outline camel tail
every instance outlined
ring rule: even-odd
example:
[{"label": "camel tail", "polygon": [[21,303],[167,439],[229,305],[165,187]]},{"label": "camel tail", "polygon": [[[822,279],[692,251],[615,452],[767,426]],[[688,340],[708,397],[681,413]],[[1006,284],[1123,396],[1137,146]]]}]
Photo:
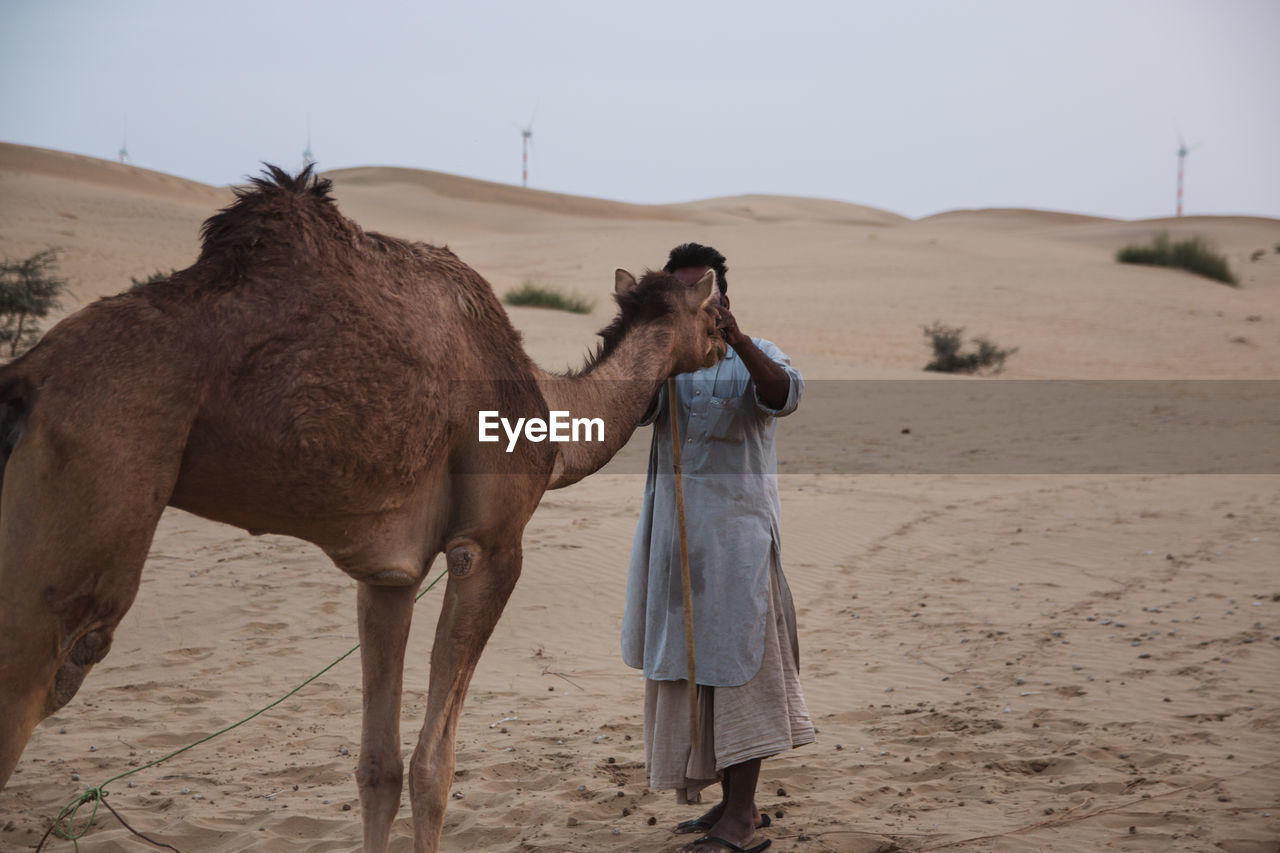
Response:
[{"label": "camel tail", "polygon": [[30,384],[26,376],[19,372],[17,364],[15,363],[0,368],[0,405],[6,404],[12,400],[21,399],[29,393]]},{"label": "camel tail", "polygon": [[16,372],[11,365],[0,370],[0,493],[2,493],[5,468],[24,427],[32,396],[32,387],[26,376]]}]

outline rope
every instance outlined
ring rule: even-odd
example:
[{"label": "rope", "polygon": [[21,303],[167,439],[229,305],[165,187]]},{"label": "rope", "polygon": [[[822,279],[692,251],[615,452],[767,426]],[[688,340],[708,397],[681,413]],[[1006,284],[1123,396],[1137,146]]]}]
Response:
[{"label": "rope", "polygon": [[683,485],[681,441],[678,422],[679,411],[677,386],[675,376],[667,379],[668,399],[668,415],[670,423],[677,522],[681,562],[682,602],[684,614],[684,623],[691,747],[698,750],[700,743],[700,734],[697,707],[697,687],[695,663],[694,632],[690,569]]},{"label": "rope", "polygon": [[[154,841],[130,827],[106,801],[108,795],[107,786],[116,781],[155,766],[213,739],[250,721],[280,704],[329,671],[361,648],[358,643],[349,650],[279,698],[241,720],[151,762],[112,777],[98,786],[88,788],[64,806],[35,849],[39,853],[51,833],[73,843],[75,851],[79,851],[78,840],[86,835],[93,825],[100,803],[105,806],[134,834],[154,845],[177,850],[169,845]],[[93,807],[83,827],[78,831],[75,827],[75,819],[78,812],[86,803],[93,803]],[[428,592],[448,573],[447,568],[416,595],[414,602],[418,601]]]}]

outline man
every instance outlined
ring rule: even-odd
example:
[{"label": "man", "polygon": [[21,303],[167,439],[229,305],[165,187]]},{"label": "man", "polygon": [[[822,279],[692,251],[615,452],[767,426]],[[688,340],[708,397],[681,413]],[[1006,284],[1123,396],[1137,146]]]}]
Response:
[{"label": "man", "polygon": [[[688,853],[765,850],[769,840],[751,847],[756,829],[770,824],[754,805],[761,760],[816,739],[799,684],[794,607],[780,564],[779,506],[774,443],[776,419],[797,409],[804,382],[786,355],[769,341],[744,335],[729,307],[725,257],[711,247],[690,243],[673,248],[664,269],[690,285],[714,269],[720,291],[720,329],[730,347],[725,359],[715,366],[677,376],[677,405],[672,406],[664,386],[644,423],[655,423],[643,506],[632,550],[622,634],[623,660],[646,676],[644,738],[650,788],[675,788],[678,802],[700,802],[700,790],[720,779],[722,801],[700,817],[677,825],[676,833],[705,833],[682,849]],[[691,749],[682,596],[669,418],[675,411],[680,429],[694,621],[700,749]]]}]

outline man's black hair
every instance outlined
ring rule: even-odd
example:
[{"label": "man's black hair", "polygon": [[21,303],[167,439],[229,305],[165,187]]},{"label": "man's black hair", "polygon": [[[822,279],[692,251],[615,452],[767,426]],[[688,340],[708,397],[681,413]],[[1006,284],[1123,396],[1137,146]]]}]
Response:
[{"label": "man's black hair", "polygon": [[714,248],[695,243],[687,243],[678,246],[671,250],[664,271],[670,274],[681,268],[707,266],[715,271],[719,288],[722,295],[727,294],[727,273],[726,258]]}]

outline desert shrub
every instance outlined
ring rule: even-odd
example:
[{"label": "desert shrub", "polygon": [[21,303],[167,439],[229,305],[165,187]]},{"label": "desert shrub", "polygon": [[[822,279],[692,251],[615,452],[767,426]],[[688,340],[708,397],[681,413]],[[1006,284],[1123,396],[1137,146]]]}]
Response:
[{"label": "desert shrub", "polygon": [[59,298],[66,292],[67,281],[55,275],[57,263],[57,249],[47,249],[21,260],[3,259],[0,263],[0,346],[8,344],[8,355],[13,358],[32,346],[41,335],[38,321],[60,306]]},{"label": "desert shrub", "polygon": [[964,344],[962,337],[964,329],[960,327],[951,327],[936,322],[930,326],[924,327],[924,336],[930,340],[934,355],[934,359],[925,366],[925,370],[950,373],[983,374],[993,374],[1001,371],[1007,358],[1017,352],[1017,348],[1002,349],[985,337],[973,338],[970,342],[972,349],[962,353]]},{"label": "desert shrub", "polygon": [[1119,262],[1180,268],[1233,286],[1237,284],[1237,279],[1231,271],[1225,257],[1219,253],[1203,238],[1193,237],[1172,242],[1166,232],[1158,233],[1149,244],[1132,244],[1118,250],[1116,257]]},{"label": "desert shrub", "polygon": [[556,288],[540,284],[527,279],[519,288],[507,292],[503,300],[510,305],[548,308],[582,314],[590,314],[594,307],[594,302],[576,293],[567,294]]},{"label": "desert shrub", "polygon": [[130,291],[133,291],[151,283],[168,279],[178,270],[172,269],[166,272],[158,270],[142,279],[131,276],[131,282]]}]

